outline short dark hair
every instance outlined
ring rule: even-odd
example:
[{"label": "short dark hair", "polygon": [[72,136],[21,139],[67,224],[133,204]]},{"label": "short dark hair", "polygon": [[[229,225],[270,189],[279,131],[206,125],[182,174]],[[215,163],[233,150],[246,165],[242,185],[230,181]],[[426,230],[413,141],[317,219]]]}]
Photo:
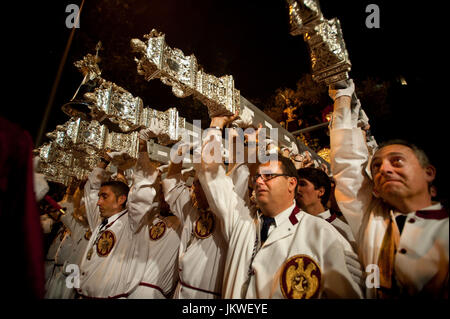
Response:
[{"label": "short dark hair", "polygon": [[298,176],[296,168],[291,159],[284,156],[279,153],[278,152],[278,157],[277,159],[279,163],[280,161],[282,173],[295,178],[297,182],[294,191],[294,197],[296,196],[298,188]]},{"label": "short dark hair", "polygon": [[405,146],[409,148],[413,151],[419,162],[422,167],[425,168],[430,165],[431,165],[430,161],[424,150],[423,150],[414,144],[405,140],[401,139],[392,139],[387,141],[380,143],[376,150],[374,154],[384,147],[392,145],[401,145]]},{"label": "short dark hair", "polygon": [[[115,195],[117,197],[124,195],[126,198],[128,195],[129,189],[128,185],[123,182],[119,181],[106,181],[101,184],[101,187],[106,186],[110,187],[112,191]],[[125,205],[127,200],[127,198],[123,204],[123,207],[125,207]]]},{"label": "short dark hair", "polygon": [[281,164],[281,168],[284,175],[285,174],[291,177],[296,177],[294,178],[298,179],[298,175],[297,170],[294,165],[290,158],[288,158],[280,154],[278,154],[278,160]]},{"label": "short dark hair", "polygon": [[331,181],[329,177],[323,170],[317,168],[310,167],[306,168],[301,168],[297,170],[299,178],[303,178],[307,180],[313,184],[315,189],[319,189],[320,187],[324,187],[324,193],[321,197],[321,202],[324,207],[326,207],[330,197],[331,191]]}]

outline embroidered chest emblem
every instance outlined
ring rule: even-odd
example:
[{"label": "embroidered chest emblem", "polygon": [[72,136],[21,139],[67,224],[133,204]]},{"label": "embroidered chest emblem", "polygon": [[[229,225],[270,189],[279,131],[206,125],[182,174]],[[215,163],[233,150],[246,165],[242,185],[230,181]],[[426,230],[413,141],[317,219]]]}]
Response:
[{"label": "embroidered chest emblem", "polygon": [[151,226],[149,230],[149,235],[151,240],[157,240],[161,238],[165,233],[167,228],[166,224],[162,221],[159,222]]},{"label": "embroidered chest emblem", "polygon": [[98,240],[97,245],[97,254],[101,257],[105,257],[109,255],[109,254],[112,250],[115,244],[116,240],[115,234],[112,231],[106,230],[101,235]]},{"label": "embroidered chest emblem", "polygon": [[194,225],[194,233],[197,238],[202,239],[209,238],[207,237],[211,236],[214,230],[215,226],[215,217],[213,213],[211,211],[207,210],[208,211],[201,212],[199,217],[196,221]]},{"label": "embroidered chest emblem", "polygon": [[280,277],[280,288],[285,298],[292,299],[306,299],[317,298],[319,294],[321,281],[321,271],[319,266],[313,259],[306,255],[295,255],[287,260],[283,265]]}]

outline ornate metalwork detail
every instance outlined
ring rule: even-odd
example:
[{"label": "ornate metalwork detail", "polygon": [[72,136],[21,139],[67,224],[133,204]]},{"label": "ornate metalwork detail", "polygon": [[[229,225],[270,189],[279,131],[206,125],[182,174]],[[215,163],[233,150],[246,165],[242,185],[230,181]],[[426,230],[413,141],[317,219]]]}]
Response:
[{"label": "ornate metalwork detail", "polygon": [[348,79],[348,73],[351,69],[351,65],[343,38],[339,20],[335,18],[325,21],[314,27],[314,32],[306,33],[304,37],[309,45],[313,74],[312,76],[315,81],[320,82],[324,81],[326,85]]},{"label": "ornate metalwork detail", "polygon": [[180,140],[182,133],[185,128],[186,124],[185,118],[179,116],[178,112],[176,108],[170,108],[164,112],[156,110],[149,108],[145,108],[141,120],[141,125],[145,127],[149,127],[151,118],[156,118],[159,122],[163,129],[157,138],[158,144],[162,145],[166,145],[175,143]]},{"label": "ornate metalwork detail", "polygon": [[229,115],[234,114],[240,105],[240,92],[234,88],[234,81],[232,76],[228,75],[218,78],[212,75],[206,73],[202,70],[198,69],[197,61],[194,55],[185,56],[181,50],[170,48],[165,41],[165,35],[153,29],[149,34],[143,36],[147,40],[147,44],[138,39],[131,39],[131,46],[133,51],[139,54],[140,58],[135,58],[137,65],[138,74],[143,75],[147,81],[158,78],[165,84],[171,86],[173,92],[176,96],[181,98],[192,95],[208,107],[209,115],[214,116],[227,114]]},{"label": "ornate metalwork detail", "polygon": [[[185,127],[185,119],[179,116],[176,108],[171,108],[163,112],[159,111],[143,106],[143,102],[141,98],[135,97],[128,91],[112,82],[107,81],[100,77],[100,73],[98,71],[93,77],[98,85],[93,92],[84,93],[84,101],[75,101],[65,104],[61,109],[68,115],[74,117],[79,117],[87,121],[96,121],[105,126],[110,131],[121,133],[130,133],[149,126],[151,116],[156,116],[160,121],[164,128],[161,134],[158,138],[159,144],[165,145],[175,143],[181,139],[181,132]],[[93,56],[89,54],[75,64],[80,70],[84,74],[90,70],[95,70],[99,69]]]},{"label": "ornate metalwork detail", "polygon": [[291,29],[290,30],[290,34],[295,36],[300,35],[312,30],[315,26],[323,21],[323,17],[318,0],[305,0],[301,1],[291,0],[287,0],[289,8],[289,16]]},{"label": "ornate metalwork detail", "polygon": [[313,79],[317,82],[323,82],[327,85],[349,78],[348,73],[351,69],[351,65],[343,37],[340,22],[337,18],[328,20],[324,18],[321,12],[318,0],[287,0],[289,7],[290,22],[292,35],[297,35],[302,34],[308,46],[311,58]]},{"label": "ornate metalwork detail", "polygon": [[100,77],[101,75],[101,71],[97,63],[98,57],[91,54],[87,54],[83,59],[75,62],[74,64],[80,71],[83,75],[87,77],[87,80],[93,80]]},{"label": "ornate metalwork detail", "polygon": [[86,93],[84,96],[91,106],[91,110],[95,107],[94,117],[102,122],[104,118],[108,118],[110,121],[118,126],[121,132],[129,132],[140,128],[140,119],[143,109],[143,102],[139,97],[135,97],[127,91],[114,83],[107,81],[103,81],[99,87],[92,93]]},{"label": "ornate metalwork detail", "polygon": [[137,160],[139,149],[139,139],[138,132],[125,133],[111,132],[105,126],[94,120],[90,121],[86,121],[79,118],[72,118],[62,125],[58,125],[55,130],[45,135],[52,140],[34,151],[34,153],[40,157],[40,161],[37,170],[45,175],[48,180],[61,183],[67,186],[70,181],[70,177],[74,177],[81,180],[97,165],[100,154],[107,150],[110,151],[124,151],[131,157]]}]

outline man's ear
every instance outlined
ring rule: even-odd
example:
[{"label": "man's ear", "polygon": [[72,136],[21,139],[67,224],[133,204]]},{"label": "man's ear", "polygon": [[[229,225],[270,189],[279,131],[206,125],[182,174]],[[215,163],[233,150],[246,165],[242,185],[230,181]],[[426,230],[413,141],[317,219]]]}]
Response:
[{"label": "man's ear", "polygon": [[425,168],[424,168],[426,176],[426,177],[428,184],[429,184],[434,181],[436,174],[436,169],[433,165],[429,165]]},{"label": "man's ear", "polygon": [[289,177],[289,189],[293,191],[291,192],[294,192],[298,182],[297,179],[298,178],[293,177]]},{"label": "man's ear", "polygon": [[319,194],[318,193],[319,197],[320,198],[324,195],[325,191],[325,188],[322,186],[318,188]]},{"label": "man's ear", "polygon": [[117,201],[119,205],[123,205],[126,201],[127,200],[127,196],[125,195],[120,195],[117,199]]}]

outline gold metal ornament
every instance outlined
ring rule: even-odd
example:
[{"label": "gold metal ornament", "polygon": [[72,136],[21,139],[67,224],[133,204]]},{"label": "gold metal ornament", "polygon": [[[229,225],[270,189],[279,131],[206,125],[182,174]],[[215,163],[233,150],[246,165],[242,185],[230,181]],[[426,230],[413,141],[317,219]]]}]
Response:
[{"label": "gold metal ornament", "polygon": [[310,54],[313,79],[317,82],[323,82],[327,85],[349,78],[348,73],[351,69],[351,64],[343,37],[340,22],[336,17],[328,20],[323,17],[318,0],[287,0],[289,8],[290,25],[291,27],[290,33],[293,35],[303,35],[304,40],[307,44]]},{"label": "gold metal ornament", "polygon": [[84,237],[85,239],[89,241],[92,235],[92,231],[89,229],[85,232]]},{"label": "gold metal ornament", "polygon": [[330,148],[325,147],[318,151],[317,154],[318,155],[327,162],[330,163],[331,163],[331,158],[330,156],[331,152]]},{"label": "gold metal ornament", "polygon": [[289,10],[290,34],[295,36],[300,35],[312,30],[312,28],[323,21],[323,17],[318,0],[304,0],[300,1],[292,0],[287,0]]},{"label": "gold metal ornament", "polygon": [[306,299],[317,298],[319,295],[321,283],[321,271],[319,266],[310,256],[299,254],[301,255],[296,255],[290,258],[283,264],[280,276],[280,287],[284,297],[288,299]]},{"label": "gold metal ornament", "polygon": [[93,247],[91,247],[88,251],[86,256],[87,260],[91,260],[93,252]]}]

